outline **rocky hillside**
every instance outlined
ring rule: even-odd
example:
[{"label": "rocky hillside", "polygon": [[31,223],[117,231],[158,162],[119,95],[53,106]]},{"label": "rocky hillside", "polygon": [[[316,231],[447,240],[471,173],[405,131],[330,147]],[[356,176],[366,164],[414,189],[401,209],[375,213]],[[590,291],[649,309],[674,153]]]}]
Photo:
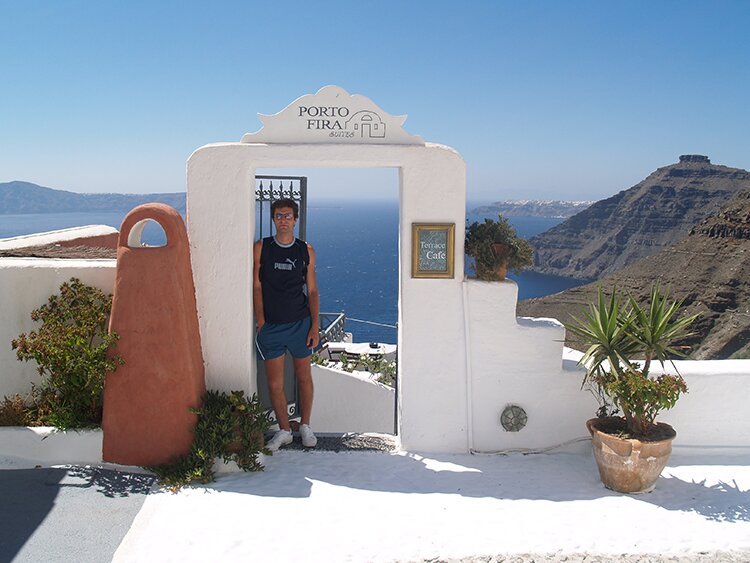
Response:
[{"label": "rocky hillside", "polygon": [[530,239],[535,251],[534,271],[587,279],[598,279],[630,265],[679,241],[689,233],[691,228],[705,218],[714,214],[739,192],[750,189],[750,173],[744,170],[711,164],[707,156],[696,155],[682,155],[677,163],[658,169],[640,183],[609,198],[598,202],[542,234]]},{"label": "rocky hillside", "polygon": [[[653,280],[660,279],[669,286],[673,297],[685,298],[685,313],[700,312],[701,316],[696,327],[699,333],[688,342],[693,350],[691,357],[698,359],[714,359],[750,357],[750,190],[736,195],[731,202],[714,215],[705,219],[689,231],[689,235],[677,244],[664,249],[597,282],[573,288],[551,296],[519,302],[518,314],[523,316],[552,317],[567,321],[571,313],[580,316],[581,309],[596,298],[599,282],[606,291],[614,286],[630,292],[639,299],[644,299],[649,293]],[[567,345],[580,348],[571,338]]]},{"label": "rocky hillside", "polygon": [[184,214],[186,203],[186,193],[134,194],[83,194],[43,187],[29,182],[15,181],[0,184],[0,214],[58,213],[73,212],[100,212],[119,211],[126,212],[141,204],[149,202],[157,202],[166,203]]}]

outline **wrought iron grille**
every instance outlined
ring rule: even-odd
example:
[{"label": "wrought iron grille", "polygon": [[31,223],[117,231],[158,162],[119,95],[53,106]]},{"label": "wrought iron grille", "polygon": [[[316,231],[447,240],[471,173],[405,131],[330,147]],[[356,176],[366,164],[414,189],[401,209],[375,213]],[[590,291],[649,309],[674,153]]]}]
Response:
[{"label": "wrought iron grille", "polygon": [[257,233],[259,239],[268,236],[272,236],[272,229],[271,204],[278,199],[288,198],[298,203],[299,207],[299,219],[297,224],[298,236],[301,240],[306,240],[307,198],[307,177],[301,176],[278,176],[256,175],[255,197],[257,204]]}]

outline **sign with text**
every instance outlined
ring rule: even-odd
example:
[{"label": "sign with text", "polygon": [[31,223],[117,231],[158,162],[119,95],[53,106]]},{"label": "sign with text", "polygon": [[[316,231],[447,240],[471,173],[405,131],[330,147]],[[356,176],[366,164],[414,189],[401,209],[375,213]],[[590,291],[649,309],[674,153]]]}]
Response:
[{"label": "sign with text", "polygon": [[412,278],[453,278],[454,272],[455,223],[412,223]]},{"label": "sign with text", "polygon": [[392,116],[380,108],[365,96],[350,94],[338,86],[326,86],[314,94],[309,94],[299,98],[275,115],[257,114],[264,125],[258,132],[245,134],[242,139],[242,143],[298,143],[302,144],[317,143],[352,144],[412,144],[425,145],[420,137],[411,135],[402,128],[407,116]]}]

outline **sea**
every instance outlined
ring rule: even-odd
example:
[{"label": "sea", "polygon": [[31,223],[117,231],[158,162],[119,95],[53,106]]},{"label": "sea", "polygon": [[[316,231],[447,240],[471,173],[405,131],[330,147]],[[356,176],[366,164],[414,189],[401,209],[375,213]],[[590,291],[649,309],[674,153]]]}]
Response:
[{"label": "sea", "polygon": [[[353,333],[354,341],[396,343],[398,308],[398,240],[399,210],[397,201],[357,201],[312,202],[308,206],[307,239],[314,246],[317,257],[317,277],[323,313],[346,313],[346,331]],[[16,236],[86,225],[102,224],[120,228],[125,212],[61,213],[0,215],[0,238]],[[508,275],[519,284],[519,299],[543,296],[582,284],[585,280],[528,272]],[[519,236],[527,238],[545,231],[564,220],[560,218],[534,217],[509,217]],[[157,225],[149,224],[142,235],[142,242],[153,245],[165,244],[164,233]],[[482,220],[486,217],[466,211],[468,222]],[[469,203],[467,210],[476,209],[477,205]],[[471,268],[467,259],[467,274]]]}]

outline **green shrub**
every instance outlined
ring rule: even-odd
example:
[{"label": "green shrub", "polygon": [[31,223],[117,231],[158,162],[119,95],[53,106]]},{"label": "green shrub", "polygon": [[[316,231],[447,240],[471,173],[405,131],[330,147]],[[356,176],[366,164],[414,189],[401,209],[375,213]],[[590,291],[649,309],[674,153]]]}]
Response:
[{"label": "green shrub", "polygon": [[375,357],[367,355],[362,355],[359,360],[360,365],[368,372],[375,376],[375,380],[391,387],[395,387],[397,371],[397,365],[395,361],[389,360],[383,357]]},{"label": "green shrub", "polygon": [[198,415],[198,420],[194,429],[194,439],[190,452],[168,464],[146,468],[157,476],[161,484],[172,490],[176,490],[196,480],[206,484],[214,480],[213,465],[216,458],[222,458],[225,462],[234,461],[243,471],[263,471],[258,455],[262,452],[271,454],[264,446],[264,433],[270,426],[259,400],[255,394],[250,398],[246,398],[243,391],[233,391],[228,394],[216,391],[207,391],[203,398],[202,407],[190,411]]},{"label": "green shrub", "polygon": [[31,319],[42,323],[40,328],[27,334],[23,333],[11,343],[20,361],[36,360],[42,380],[40,387],[34,390],[33,397],[35,408],[42,423],[65,429],[96,426],[100,424],[102,411],[102,392],[106,373],[115,371],[125,361],[118,355],[110,355],[109,350],[119,338],[116,334],[106,332],[113,299],[98,289],[85,285],[79,279],[73,278],[60,286],[60,294],[50,296],[47,303],[31,312]]},{"label": "green shrub", "polygon": [[317,365],[337,367],[343,371],[350,373],[357,369],[361,369],[368,372],[375,377],[375,381],[395,388],[395,384],[397,373],[397,362],[393,360],[389,360],[384,357],[371,356],[367,354],[358,355],[342,352],[339,357],[339,363],[323,358],[317,354],[313,354],[312,363]]}]

